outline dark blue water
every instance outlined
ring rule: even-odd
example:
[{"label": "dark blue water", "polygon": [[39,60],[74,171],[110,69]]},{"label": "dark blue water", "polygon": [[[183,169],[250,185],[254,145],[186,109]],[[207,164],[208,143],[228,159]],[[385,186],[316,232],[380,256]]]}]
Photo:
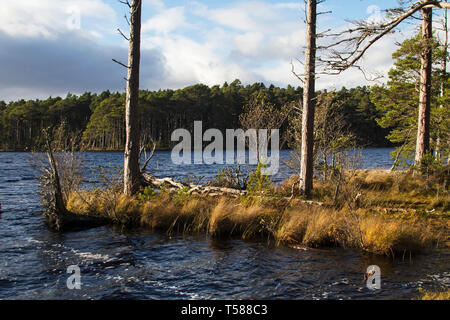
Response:
[{"label": "dark blue water", "polygon": [[[178,165],[174,165],[171,160],[171,151],[165,152],[156,152],[154,157],[149,165],[149,169],[154,172],[155,175],[163,177],[172,177],[178,179],[191,175],[199,177],[204,177],[204,181],[214,178],[217,174],[225,165],[216,164],[210,165],[204,164]],[[386,169],[391,168],[392,162],[390,154],[394,149],[386,148],[376,148],[372,149],[364,149],[361,154],[361,160],[360,167],[364,169],[376,169],[374,168]],[[84,158],[87,167],[95,164],[109,166],[113,167],[123,165],[123,152],[98,152],[96,153],[87,153]],[[290,151],[286,150],[281,150],[280,156],[279,172],[273,178],[274,181],[280,181],[294,174],[299,174],[288,167],[286,163],[290,158]],[[242,166],[243,170],[254,168],[251,166]]]},{"label": "dark blue water", "polygon": [[[124,232],[108,226],[85,231],[60,234],[49,231],[42,217],[34,171],[29,164],[29,153],[0,153],[0,199],[3,211],[0,216],[0,299],[243,299],[409,299],[415,296],[419,287],[430,288],[441,288],[450,286],[449,251],[432,251],[410,259],[394,261],[362,255],[356,251],[339,249],[300,251],[288,248],[279,248],[264,244],[234,240],[226,242],[215,242],[205,236],[187,237],[171,237],[146,231]],[[158,175],[180,178],[190,172],[199,176],[213,177],[221,166],[195,166],[181,167],[171,165],[169,153],[157,152],[151,166]],[[389,149],[373,149],[364,151],[365,167],[390,167]],[[370,264],[380,265],[382,273],[382,287],[380,291],[372,292],[365,288],[363,273]],[[85,157],[86,164],[109,165],[122,164],[123,158],[122,153],[87,153]],[[81,290],[69,290],[66,285],[67,269],[71,265],[78,265],[81,270]],[[283,166],[278,179],[289,175],[289,171]]]}]

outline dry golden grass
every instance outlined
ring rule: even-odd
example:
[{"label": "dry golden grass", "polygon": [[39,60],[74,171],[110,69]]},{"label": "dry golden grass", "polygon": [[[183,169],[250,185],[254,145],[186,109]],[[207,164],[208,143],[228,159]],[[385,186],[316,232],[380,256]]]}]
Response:
[{"label": "dry golden grass", "polygon": [[412,253],[419,252],[421,249],[429,247],[438,240],[439,236],[434,233],[430,228],[420,224],[414,225],[407,221],[395,220],[380,216],[374,215],[360,220],[360,227],[364,250],[379,254],[391,254],[411,252]]},{"label": "dry golden grass", "polygon": [[72,212],[75,212],[79,214],[95,214],[93,213],[101,214],[103,211],[102,205],[99,200],[97,193],[94,189],[93,191],[81,191],[70,194],[67,205],[67,209]]},{"label": "dry golden grass", "polygon": [[279,243],[292,244],[301,244],[311,247],[335,246],[354,247],[373,253],[384,255],[395,255],[409,253],[415,253],[425,248],[429,248],[443,238],[442,233],[437,233],[430,227],[420,223],[412,225],[407,221],[390,219],[386,217],[367,213],[362,210],[357,213],[349,213],[345,210],[337,211],[331,208],[324,208],[309,206],[299,206],[287,209],[274,236]]},{"label": "dry golden grass", "polygon": [[342,230],[344,226],[338,214],[330,208],[325,208],[303,204],[299,205],[294,205],[287,209],[275,233],[275,237],[279,243],[293,244],[300,243],[311,247],[334,246],[338,245],[343,242],[342,235]]},{"label": "dry golden grass", "polygon": [[284,213],[279,226],[275,235],[276,242],[283,244],[297,244],[302,242],[306,232],[308,226],[309,220],[309,214],[308,209],[302,210],[298,208],[294,209],[289,207]]},{"label": "dry golden grass", "polygon": [[435,292],[431,291],[420,290],[420,295],[419,299],[422,300],[450,300],[450,290],[442,291]]},{"label": "dry golden grass", "polygon": [[221,199],[212,210],[208,230],[209,234],[214,237],[221,237],[240,236],[244,239],[248,239],[266,237],[271,237],[274,229],[281,215],[275,209],[268,206],[263,206],[260,202],[253,205],[247,206],[235,200]]},{"label": "dry golden grass", "polygon": [[314,210],[311,214],[302,243],[305,245],[312,247],[333,246],[337,245],[340,242],[336,236],[341,228],[340,222],[333,212],[326,210]]},{"label": "dry golden grass", "polygon": [[[306,204],[299,199],[287,200],[282,197],[275,199],[235,199],[223,198],[219,199],[182,194],[172,195],[164,192],[144,201],[111,192],[96,190],[71,193],[67,206],[70,211],[80,214],[97,214],[109,218],[115,223],[130,227],[139,226],[169,233],[205,233],[215,238],[238,237],[245,239],[269,239],[281,245],[293,245],[300,244],[311,247],[335,246],[352,247],[376,254],[400,256],[411,253],[415,253],[439,243],[444,243],[449,240],[449,212],[436,211],[420,214],[415,211],[397,211],[393,213],[389,211],[376,209],[387,204],[401,206],[407,202],[414,207],[414,200],[408,200],[405,194],[393,191],[398,183],[399,178],[386,171],[361,171],[354,177],[362,187],[362,201],[359,209],[353,205],[334,207],[329,205],[321,206]],[[442,197],[429,203],[431,196],[423,195],[414,199],[419,209],[423,202],[440,208],[448,207],[448,198]],[[315,194],[321,196],[320,200],[324,201],[332,189],[328,184],[316,184]],[[291,180],[278,190],[290,190]]]},{"label": "dry golden grass", "polygon": [[233,222],[237,216],[235,206],[232,202],[225,199],[221,199],[215,208],[213,208],[211,214],[208,228],[208,232],[214,237],[223,237],[226,235],[232,235],[235,228],[235,224]]},{"label": "dry golden grass", "polygon": [[137,226],[141,214],[140,203],[136,199],[128,197],[122,194],[114,194],[111,192],[97,190],[73,192],[69,197],[67,205],[67,209],[71,212],[79,214],[88,214],[101,216],[110,219],[115,223],[127,226]]},{"label": "dry golden grass", "polygon": [[[435,176],[427,177],[407,171],[369,170],[358,170],[348,182],[349,188],[340,188],[343,193],[346,189],[350,190],[354,193],[361,193],[360,203],[360,207],[369,209],[378,208],[393,208],[412,209],[418,211],[426,212],[437,211],[445,214],[450,212],[450,194],[448,188],[445,190],[442,176]],[[315,200],[331,204],[334,187],[330,181],[323,182],[317,181],[313,192],[313,196]]]},{"label": "dry golden grass", "polygon": [[392,188],[394,182],[393,175],[390,171],[384,170],[362,170],[358,171],[354,179],[362,182],[362,187],[366,189],[381,190],[387,190]]}]

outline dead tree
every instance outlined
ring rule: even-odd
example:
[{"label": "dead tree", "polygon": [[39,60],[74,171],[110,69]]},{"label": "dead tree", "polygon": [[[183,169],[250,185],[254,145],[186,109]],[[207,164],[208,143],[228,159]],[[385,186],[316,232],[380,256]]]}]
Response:
[{"label": "dead tree", "polygon": [[309,196],[313,187],[313,171],[314,161],[313,157],[314,143],[314,116],[316,100],[315,97],[316,63],[317,18],[317,0],[308,0],[306,6],[306,40],[305,63],[305,70],[302,121],[302,133],[301,156],[300,183],[300,192],[305,195]]},{"label": "dead tree", "polygon": [[129,42],[128,64],[126,65],[113,59],[117,63],[127,68],[126,89],[125,116],[126,142],[124,154],[124,193],[130,196],[137,193],[141,185],[141,173],[139,165],[140,145],[140,131],[138,113],[139,79],[140,69],[140,53],[141,31],[141,22],[142,0],[133,0],[130,2],[127,0],[120,2],[128,6],[130,10],[130,17],[129,21],[130,29],[130,34],[128,39],[118,28],[119,33]]},{"label": "dead tree", "polygon": [[81,161],[75,154],[75,150],[76,146],[74,137],[67,137],[64,130],[64,123],[52,132],[49,130],[43,130],[45,155],[33,153],[32,161],[32,165],[40,174],[40,184],[41,202],[45,210],[44,215],[50,228],[56,231],[67,231],[77,229],[83,229],[95,227],[107,224],[112,221],[101,217],[89,215],[80,215],[70,212],[67,208],[67,201],[71,192],[75,191],[78,187],[82,180],[81,171]]},{"label": "dead tree", "polygon": [[420,81],[419,92],[419,105],[417,137],[415,160],[416,165],[420,165],[425,154],[430,151],[430,127],[431,105],[431,84],[432,62],[432,49],[429,43],[432,39],[432,8],[428,7],[421,8],[422,14],[422,50],[420,55],[421,61]]},{"label": "dead tree", "polygon": [[[446,92],[447,72],[447,66],[448,48],[449,44],[448,39],[448,24],[447,17],[448,19],[447,10],[445,8],[443,20],[443,26],[442,24],[444,35],[444,40],[442,44],[443,50],[443,55],[444,57],[442,61],[442,75],[440,93],[441,98],[444,98]],[[441,132],[440,128],[438,128],[436,142],[436,160],[441,162],[442,154],[441,145],[442,141]],[[444,109],[444,104],[440,104],[440,109]],[[440,122],[443,120],[441,116]]]},{"label": "dead tree", "polygon": [[331,54],[321,61],[327,64],[334,74],[338,74],[352,67],[356,67],[363,71],[362,67],[358,63],[369,49],[379,40],[391,32],[400,24],[418,12],[422,12],[422,37],[423,49],[421,56],[421,63],[422,63],[420,83],[419,120],[417,134],[416,154],[415,161],[417,165],[421,165],[424,155],[430,151],[430,116],[431,96],[430,92],[431,84],[431,64],[432,50],[430,46],[432,37],[432,8],[450,8],[450,4],[442,1],[422,0],[414,3],[407,8],[398,8],[390,10],[391,18],[387,21],[378,22],[368,21],[358,21],[354,22],[356,27],[337,34],[332,35],[337,39],[334,42],[326,47]]},{"label": "dead tree", "polygon": [[[140,144],[139,157],[139,175],[141,182],[142,180],[142,176],[146,171],[146,169],[149,163],[152,159],[154,155],[156,148],[156,144],[152,138],[146,135],[142,135],[144,136],[141,136]],[[144,163],[140,166],[140,161],[144,156]],[[151,147],[151,151],[150,152],[148,156],[146,151],[150,150]]]},{"label": "dead tree", "polygon": [[304,63],[297,59],[297,61],[304,65],[304,74],[300,75],[294,71],[294,66],[292,63],[292,73],[302,82],[304,87],[303,96],[299,107],[293,107],[302,117],[301,125],[300,150],[300,159],[299,190],[302,195],[310,196],[313,186],[314,160],[314,123],[316,102],[317,98],[315,94],[315,83],[318,74],[328,74],[328,71],[318,71],[318,63],[320,61],[317,57],[318,46],[317,43],[318,38],[323,37],[324,33],[317,33],[317,19],[319,15],[328,13],[330,12],[317,12],[317,6],[325,1],[323,0],[305,0],[306,26],[306,46],[304,56],[305,56]]}]

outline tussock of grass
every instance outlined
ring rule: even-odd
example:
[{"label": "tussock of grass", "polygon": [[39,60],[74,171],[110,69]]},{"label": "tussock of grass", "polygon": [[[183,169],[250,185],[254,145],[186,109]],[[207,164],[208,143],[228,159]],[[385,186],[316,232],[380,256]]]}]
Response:
[{"label": "tussock of grass", "polygon": [[431,227],[420,224],[412,225],[407,221],[399,221],[361,211],[356,214],[350,214],[343,211],[336,211],[330,208],[303,207],[289,208],[285,214],[276,234],[276,238],[279,243],[294,244],[300,243],[310,247],[336,246],[360,248],[365,251],[382,255],[402,255],[406,253],[416,253],[430,247],[440,239],[442,235],[433,231]]},{"label": "tussock of grass", "polygon": [[345,245],[345,240],[343,236],[344,225],[337,213],[329,208],[323,208],[305,205],[297,205],[287,209],[281,222],[277,230],[276,238],[279,243],[295,244],[298,243],[311,247],[317,247]]},{"label": "tussock of grass", "polygon": [[285,212],[278,229],[275,237],[279,243],[290,244],[297,244],[302,242],[306,232],[309,222],[309,217],[308,210],[295,210],[292,208],[288,208]]},{"label": "tussock of grass", "polygon": [[[391,173],[384,171],[361,171],[354,177],[362,187],[362,199],[358,209],[355,204],[335,206],[326,205],[322,207],[303,203],[300,199],[287,200],[281,195],[265,199],[260,197],[236,199],[193,196],[181,191],[175,195],[164,192],[146,197],[129,198],[117,192],[96,190],[77,192],[71,195],[67,206],[70,211],[80,214],[96,214],[109,218],[115,223],[127,226],[139,226],[169,233],[203,233],[215,238],[238,237],[245,239],[269,239],[283,245],[295,245],[300,244],[311,247],[337,246],[358,248],[375,254],[401,256],[411,253],[416,253],[448,239],[448,213],[437,212],[422,214],[400,211],[393,214],[386,211],[373,209],[378,205],[388,203],[392,205],[392,198],[398,197],[399,202],[404,194],[392,191],[398,189],[398,178],[393,177]],[[320,195],[322,202],[332,191],[332,187],[324,183],[316,185],[315,196]],[[448,198],[441,197],[433,203],[441,208],[448,207]],[[285,190],[291,192],[292,180],[277,189],[278,195]],[[431,198],[425,195],[418,199],[412,199],[420,203],[426,202]],[[410,176],[403,179],[411,186]]]},{"label": "tussock of grass", "polygon": [[388,190],[393,187],[394,181],[392,173],[386,170],[362,170],[357,173],[352,182],[356,182],[357,181],[361,183],[361,187],[365,189],[369,189],[381,191]]},{"label": "tussock of grass", "polygon": [[156,230],[164,231],[170,233],[176,232],[189,233],[197,233],[204,232],[207,227],[209,219],[209,210],[211,203],[206,199],[203,201],[194,198],[183,201],[174,202],[168,194],[163,194],[152,201],[147,201],[142,205],[141,218],[140,222],[142,227],[149,227]]},{"label": "tussock of grass", "polygon": [[103,205],[99,200],[98,193],[95,189],[91,191],[81,191],[72,193],[69,197],[67,205],[67,209],[72,212],[76,212],[78,214],[99,214],[103,215],[104,210]]},{"label": "tussock of grass", "polygon": [[420,251],[424,248],[430,247],[439,236],[434,234],[429,227],[412,225],[404,221],[393,220],[379,216],[371,216],[361,219],[360,226],[364,246],[366,251],[382,254],[406,253],[407,252],[416,253]]},{"label": "tussock of grass", "polygon": [[222,237],[232,235],[235,228],[235,222],[237,215],[234,206],[230,201],[222,200],[212,209],[208,229],[209,233],[214,237]]},{"label": "tussock of grass", "polygon": [[221,199],[216,206],[212,209],[210,219],[208,231],[211,236],[216,237],[221,237],[240,236],[244,239],[249,239],[265,237],[271,237],[281,215],[275,209],[268,206],[264,206],[260,203],[248,206],[244,205],[236,200],[232,201]]},{"label": "tussock of grass", "polygon": [[316,210],[311,213],[303,240],[303,244],[314,247],[331,246],[339,245],[337,244],[342,241],[340,236],[342,225],[333,212],[326,210]]},{"label": "tussock of grass", "polygon": [[420,295],[419,299],[422,300],[450,300],[450,290],[434,292],[435,291],[430,291],[420,290]]}]

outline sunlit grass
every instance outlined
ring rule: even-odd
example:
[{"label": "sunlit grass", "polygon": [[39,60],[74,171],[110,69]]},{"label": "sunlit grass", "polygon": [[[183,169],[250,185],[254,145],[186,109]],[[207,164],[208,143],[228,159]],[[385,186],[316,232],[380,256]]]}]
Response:
[{"label": "sunlit grass", "polygon": [[422,300],[450,300],[450,290],[442,291],[430,291],[420,290],[420,294],[419,299]]},{"label": "sunlit grass", "polygon": [[[67,206],[70,211],[80,214],[95,214],[110,218],[113,223],[129,227],[144,227],[168,233],[203,233],[215,238],[239,237],[243,239],[262,239],[275,242],[280,245],[294,246],[299,244],[310,247],[350,247],[381,255],[400,256],[419,252],[428,248],[448,245],[449,233],[448,195],[443,192],[438,197],[425,193],[416,197],[412,196],[409,188],[416,187],[423,182],[414,182],[411,177],[396,177],[385,171],[361,171],[353,179],[360,179],[361,191],[361,202],[358,208],[343,204],[334,207],[328,203],[332,186],[322,183],[316,184],[315,199],[325,202],[323,206],[305,203],[299,198],[287,199],[285,192],[289,192],[292,180],[273,190],[275,195],[267,199],[262,197],[237,199],[204,197],[189,195],[183,190],[176,194],[148,192],[148,197],[128,197],[113,189],[104,191],[98,190],[76,192],[71,195]],[[422,206],[435,206],[435,210],[425,211]],[[407,181],[407,185],[401,185],[402,192],[398,191],[400,181]],[[403,210],[394,211],[395,207]],[[387,204],[393,208],[386,208]]]}]

